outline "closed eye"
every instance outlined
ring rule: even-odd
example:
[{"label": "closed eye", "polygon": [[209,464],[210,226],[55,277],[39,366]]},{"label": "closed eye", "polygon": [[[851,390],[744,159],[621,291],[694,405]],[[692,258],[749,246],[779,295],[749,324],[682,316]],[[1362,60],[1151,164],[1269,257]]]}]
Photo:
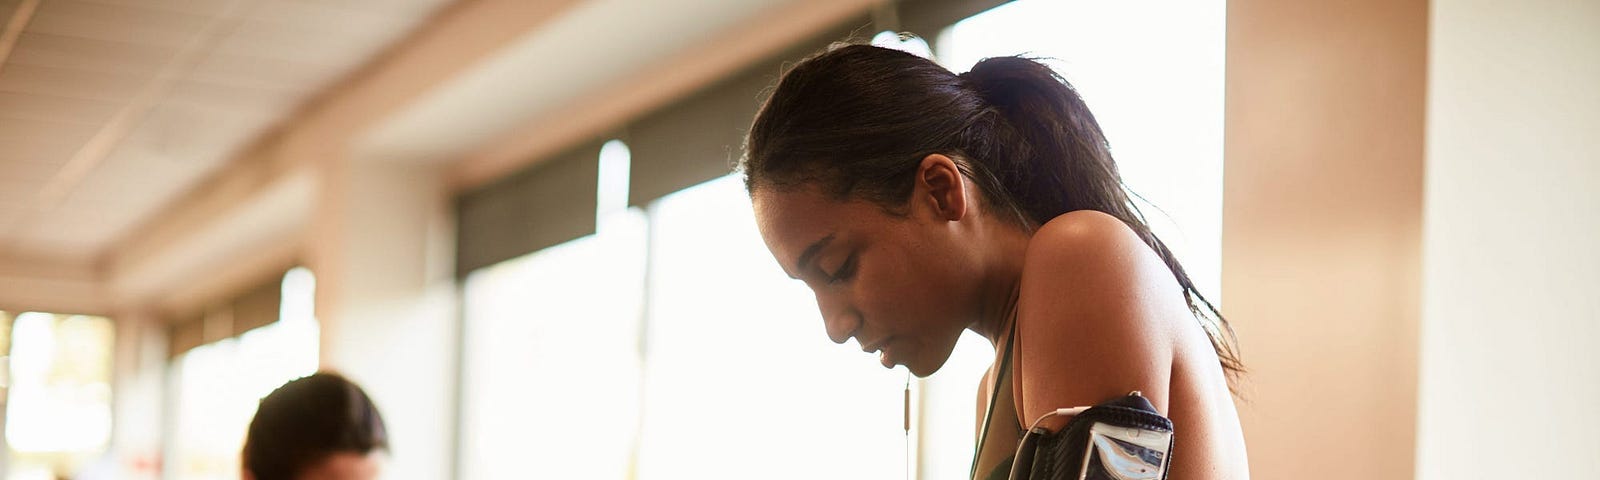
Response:
[{"label": "closed eye", "polygon": [[834,284],[848,280],[855,273],[858,255],[853,252],[838,269],[835,273],[829,275],[828,284]]}]

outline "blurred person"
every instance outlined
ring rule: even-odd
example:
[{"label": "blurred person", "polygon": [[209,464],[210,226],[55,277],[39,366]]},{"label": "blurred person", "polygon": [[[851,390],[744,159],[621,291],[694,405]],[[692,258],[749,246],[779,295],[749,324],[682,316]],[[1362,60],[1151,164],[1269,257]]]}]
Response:
[{"label": "blurred person", "polygon": [[[741,165],[762,238],[784,271],[813,289],[829,338],[838,344],[853,338],[886,367],[903,365],[920,377],[942,368],[964,328],[985,336],[995,348],[997,358],[980,385],[972,478],[1007,478],[1020,436],[1033,421],[1059,408],[1099,404],[1138,391],[1175,425],[1170,479],[1248,479],[1245,446],[1229,383],[1243,369],[1226,319],[1195,287],[1174,255],[1152,232],[1123,185],[1106,138],[1079,94],[1049,66],[1020,56],[988,58],[958,76],[930,60],[901,51],[867,45],[836,46],[800,62],[784,74],[752,123]],[[1043,426],[1057,432],[1068,420],[1057,416]]]},{"label": "blurred person", "polygon": [[368,480],[378,478],[383,453],[388,450],[388,439],[384,423],[375,405],[359,386],[337,374],[320,372],[287,383],[262,398],[256,414],[249,426],[242,456],[243,480]]}]

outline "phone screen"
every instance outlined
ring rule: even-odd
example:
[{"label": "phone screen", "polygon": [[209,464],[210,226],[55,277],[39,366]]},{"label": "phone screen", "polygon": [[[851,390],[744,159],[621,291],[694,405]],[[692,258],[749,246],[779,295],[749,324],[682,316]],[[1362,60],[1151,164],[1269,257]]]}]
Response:
[{"label": "phone screen", "polygon": [[1079,478],[1083,480],[1157,480],[1165,478],[1170,448],[1172,444],[1171,432],[1162,432],[1115,426],[1096,422],[1090,429],[1090,439]]}]

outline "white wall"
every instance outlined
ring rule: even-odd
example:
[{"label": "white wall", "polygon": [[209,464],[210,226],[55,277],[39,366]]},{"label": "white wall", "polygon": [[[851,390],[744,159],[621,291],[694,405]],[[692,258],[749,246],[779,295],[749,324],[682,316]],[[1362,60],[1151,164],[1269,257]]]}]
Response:
[{"label": "white wall", "polygon": [[1424,278],[1417,472],[1421,479],[1519,478],[1600,478],[1600,65],[1600,1],[1499,2],[1483,0],[1435,0],[1431,8],[1426,187],[1424,222]]}]

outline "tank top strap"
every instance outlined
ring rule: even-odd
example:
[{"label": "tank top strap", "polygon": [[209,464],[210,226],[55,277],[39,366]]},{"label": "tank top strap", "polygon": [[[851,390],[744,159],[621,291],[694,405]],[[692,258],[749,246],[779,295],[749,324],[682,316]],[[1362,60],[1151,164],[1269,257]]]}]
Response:
[{"label": "tank top strap", "polygon": [[[1023,432],[1021,427],[1015,424],[1016,412],[1012,384],[1011,366],[1016,334],[1014,323],[1009,334],[996,371],[968,478],[1008,478],[1012,457]],[[986,471],[987,475],[979,477],[979,471]]]}]

